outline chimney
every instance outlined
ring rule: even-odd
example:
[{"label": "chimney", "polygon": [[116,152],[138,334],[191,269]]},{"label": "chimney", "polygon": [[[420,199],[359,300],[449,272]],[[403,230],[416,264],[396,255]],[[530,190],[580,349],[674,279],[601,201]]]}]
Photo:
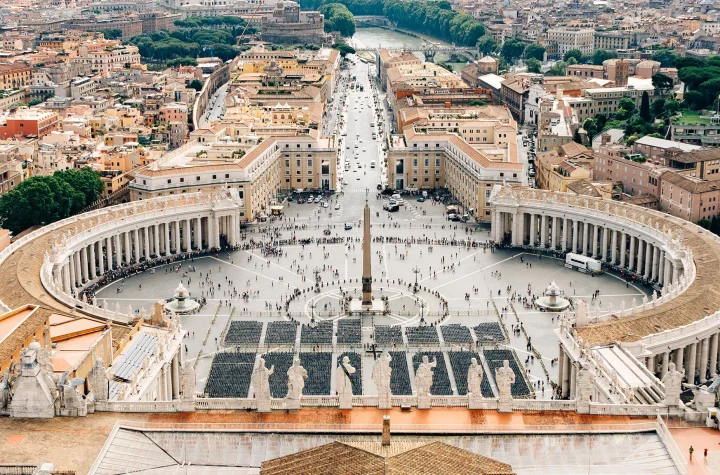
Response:
[{"label": "chimney", "polygon": [[381,446],[390,446],[390,416],[386,415],[383,418],[382,439]]},{"label": "chimney", "polygon": [[601,136],[601,145],[605,145],[611,142],[611,136],[608,134],[606,133]]}]

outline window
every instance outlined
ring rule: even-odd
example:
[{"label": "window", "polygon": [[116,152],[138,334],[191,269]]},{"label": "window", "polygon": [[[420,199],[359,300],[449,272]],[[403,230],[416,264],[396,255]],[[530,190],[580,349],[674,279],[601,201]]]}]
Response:
[{"label": "window", "polygon": [[196,179],[196,181],[200,181],[201,180],[200,176],[197,176]]},{"label": "window", "polygon": [[308,167],[312,167],[312,159],[308,159],[307,161],[307,165]]},{"label": "window", "polygon": [[225,178],[228,179],[230,178],[230,175],[229,174],[225,174]]},{"label": "window", "polygon": [[169,179],[167,181],[168,184],[172,183],[172,181],[173,180]]},{"label": "window", "polygon": [[180,179],[181,184],[182,183],[184,182],[184,178],[182,176]]},{"label": "window", "polygon": [[212,175],[212,178],[215,179],[216,179],[216,175]]}]

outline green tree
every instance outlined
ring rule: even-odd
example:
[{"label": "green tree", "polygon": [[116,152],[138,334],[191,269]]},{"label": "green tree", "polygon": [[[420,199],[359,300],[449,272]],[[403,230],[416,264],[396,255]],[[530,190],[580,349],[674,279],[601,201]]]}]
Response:
[{"label": "green tree", "polygon": [[573,65],[578,64],[578,60],[574,57],[569,57],[567,61],[566,60],[567,65]]},{"label": "green tree", "polygon": [[530,58],[525,61],[527,67],[527,71],[531,73],[538,73],[538,75],[541,71],[541,62],[536,59],[532,58]]},{"label": "green tree", "polygon": [[192,88],[198,91],[202,90],[203,84],[202,80],[197,79],[193,79],[188,85],[189,88]]},{"label": "green tree", "polygon": [[578,49],[571,49],[564,54],[563,59],[566,63],[567,62],[569,58],[574,57],[580,63],[583,57],[583,56],[582,52]]},{"label": "green tree", "polygon": [[661,117],[665,115],[665,104],[666,102],[664,98],[657,98],[652,104],[652,111],[654,116],[657,117]]},{"label": "green tree", "polygon": [[196,66],[199,64],[195,58],[188,57],[184,57],[168,61],[166,64],[167,67],[172,68],[183,66]]},{"label": "green tree", "polygon": [[488,55],[497,51],[498,47],[496,40],[491,36],[481,36],[477,42],[477,46],[480,52],[484,55]]},{"label": "green tree", "polygon": [[640,116],[644,122],[651,122],[652,118],[650,111],[650,107],[649,96],[647,91],[643,91],[641,98]]},{"label": "green tree", "polygon": [[690,109],[694,110],[698,110],[703,108],[706,104],[705,97],[701,92],[692,90],[684,93],[684,102]]},{"label": "green tree", "polygon": [[666,68],[673,67],[676,60],[678,56],[673,50],[669,49],[663,49],[656,52],[652,55],[652,59],[661,63],[661,67]]},{"label": "green tree", "polygon": [[680,103],[674,100],[667,100],[664,105],[665,114],[670,117],[676,114],[680,111],[681,108]]},{"label": "green tree", "polygon": [[697,225],[705,229],[710,229],[711,222],[710,220],[706,218],[701,218],[697,223]]},{"label": "green tree", "polygon": [[328,3],[319,8],[319,12],[325,16],[325,32],[339,32],[342,36],[349,37],[353,36],[356,28],[354,16],[348,9],[346,6],[340,3]]},{"label": "green tree", "polygon": [[565,72],[567,65],[567,63],[563,61],[558,61],[547,71],[546,75],[551,76],[565,76]]},{"label": "green tree", "polygon": [[122,31],[119,29],[104,29],[99,31],[102,33],[104,37],[105,38],[109,40],[121,39],[122,37]]},{"label": "green tree", "polygon": [[583,143],[582,138],[579,131],[580,130],[578,127],[574,133],[573,137],[573,141],[577,143],[582,145]]},{"label": "green tree", "polygon": [[467,104],[470,106],[486,106],[489,104],[485,101],[479,100],[472,100]]},{"label": "green tree", "polygon": [[524,55],[525,59],[529,59],[533,58],[539,61],[543,61],[546,48],[536,43],[531,43],[526,46],[524,51]]},{"label": "green tree", "polygon": [[602,49],[598,49],[593,52],[592,58],[592,63],[595,65],[602,65],[605,60],[611,59],[617,57],[617,53],[610,51]]},{"label": "green tree", "polygon": [[699,67],[701,68],[706,66],[706,62],[703,59],[686,56],[684,57],[677,57],[674,61],[674,66],[679,70],[690,67]]},{"label": "green tree", "polygon": [[662,73],[657,73],[652,75],[652,83],[655,88],[659,90],[662,96],[665,96],[673,87],[673,82],[672,78]]},{"label": "green tree", "polygon": [[639,137],[633,135],[627,138],[626,143],[627,146],[631,146],[637,141]]},{"label": "green tree", "polygon": [[505,41],[502,47],[500,55],[510,64],[513,64],[517,59],[521,57],[525,49],[525,45],[521,42],[515,39],[510,39]]},{"label": "green tree", "polygon": [[339,50],[342,57],[344,57],[348,54],[355,54],[356,50],[352,47],[348,45],[340,43],[332,44],[332,48]]}]

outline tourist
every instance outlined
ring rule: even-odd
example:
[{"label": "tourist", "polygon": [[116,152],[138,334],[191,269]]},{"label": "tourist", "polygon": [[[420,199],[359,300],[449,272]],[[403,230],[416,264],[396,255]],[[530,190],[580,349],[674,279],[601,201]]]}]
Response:
[{"label": "tourist", "polygon": [[689,450],[689,460],[692,461],[693,459],[693,455],[694,449],[691,444]]}]

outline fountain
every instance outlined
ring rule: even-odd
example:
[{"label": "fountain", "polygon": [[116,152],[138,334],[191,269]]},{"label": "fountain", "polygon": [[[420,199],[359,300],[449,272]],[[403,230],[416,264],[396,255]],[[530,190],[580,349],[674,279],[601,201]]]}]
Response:
[{"label": "fountain", "polygon": [[191,313],[197,309],[200,304],[193,299],[189,298],[189,294],[187,290],[183,285],[182,282],[180,282],[173,300],[165,304],[165,310],[173,312],[177,314],[184,314]]},{"label": "fountain", "polygon": [[536,304],[541,308],[548,311],[561,311],[569,307],[570,303],[569,300],[561,296],[561,290],[553,280],[550,285],[546,289],[543,296],[536,300]]}]

